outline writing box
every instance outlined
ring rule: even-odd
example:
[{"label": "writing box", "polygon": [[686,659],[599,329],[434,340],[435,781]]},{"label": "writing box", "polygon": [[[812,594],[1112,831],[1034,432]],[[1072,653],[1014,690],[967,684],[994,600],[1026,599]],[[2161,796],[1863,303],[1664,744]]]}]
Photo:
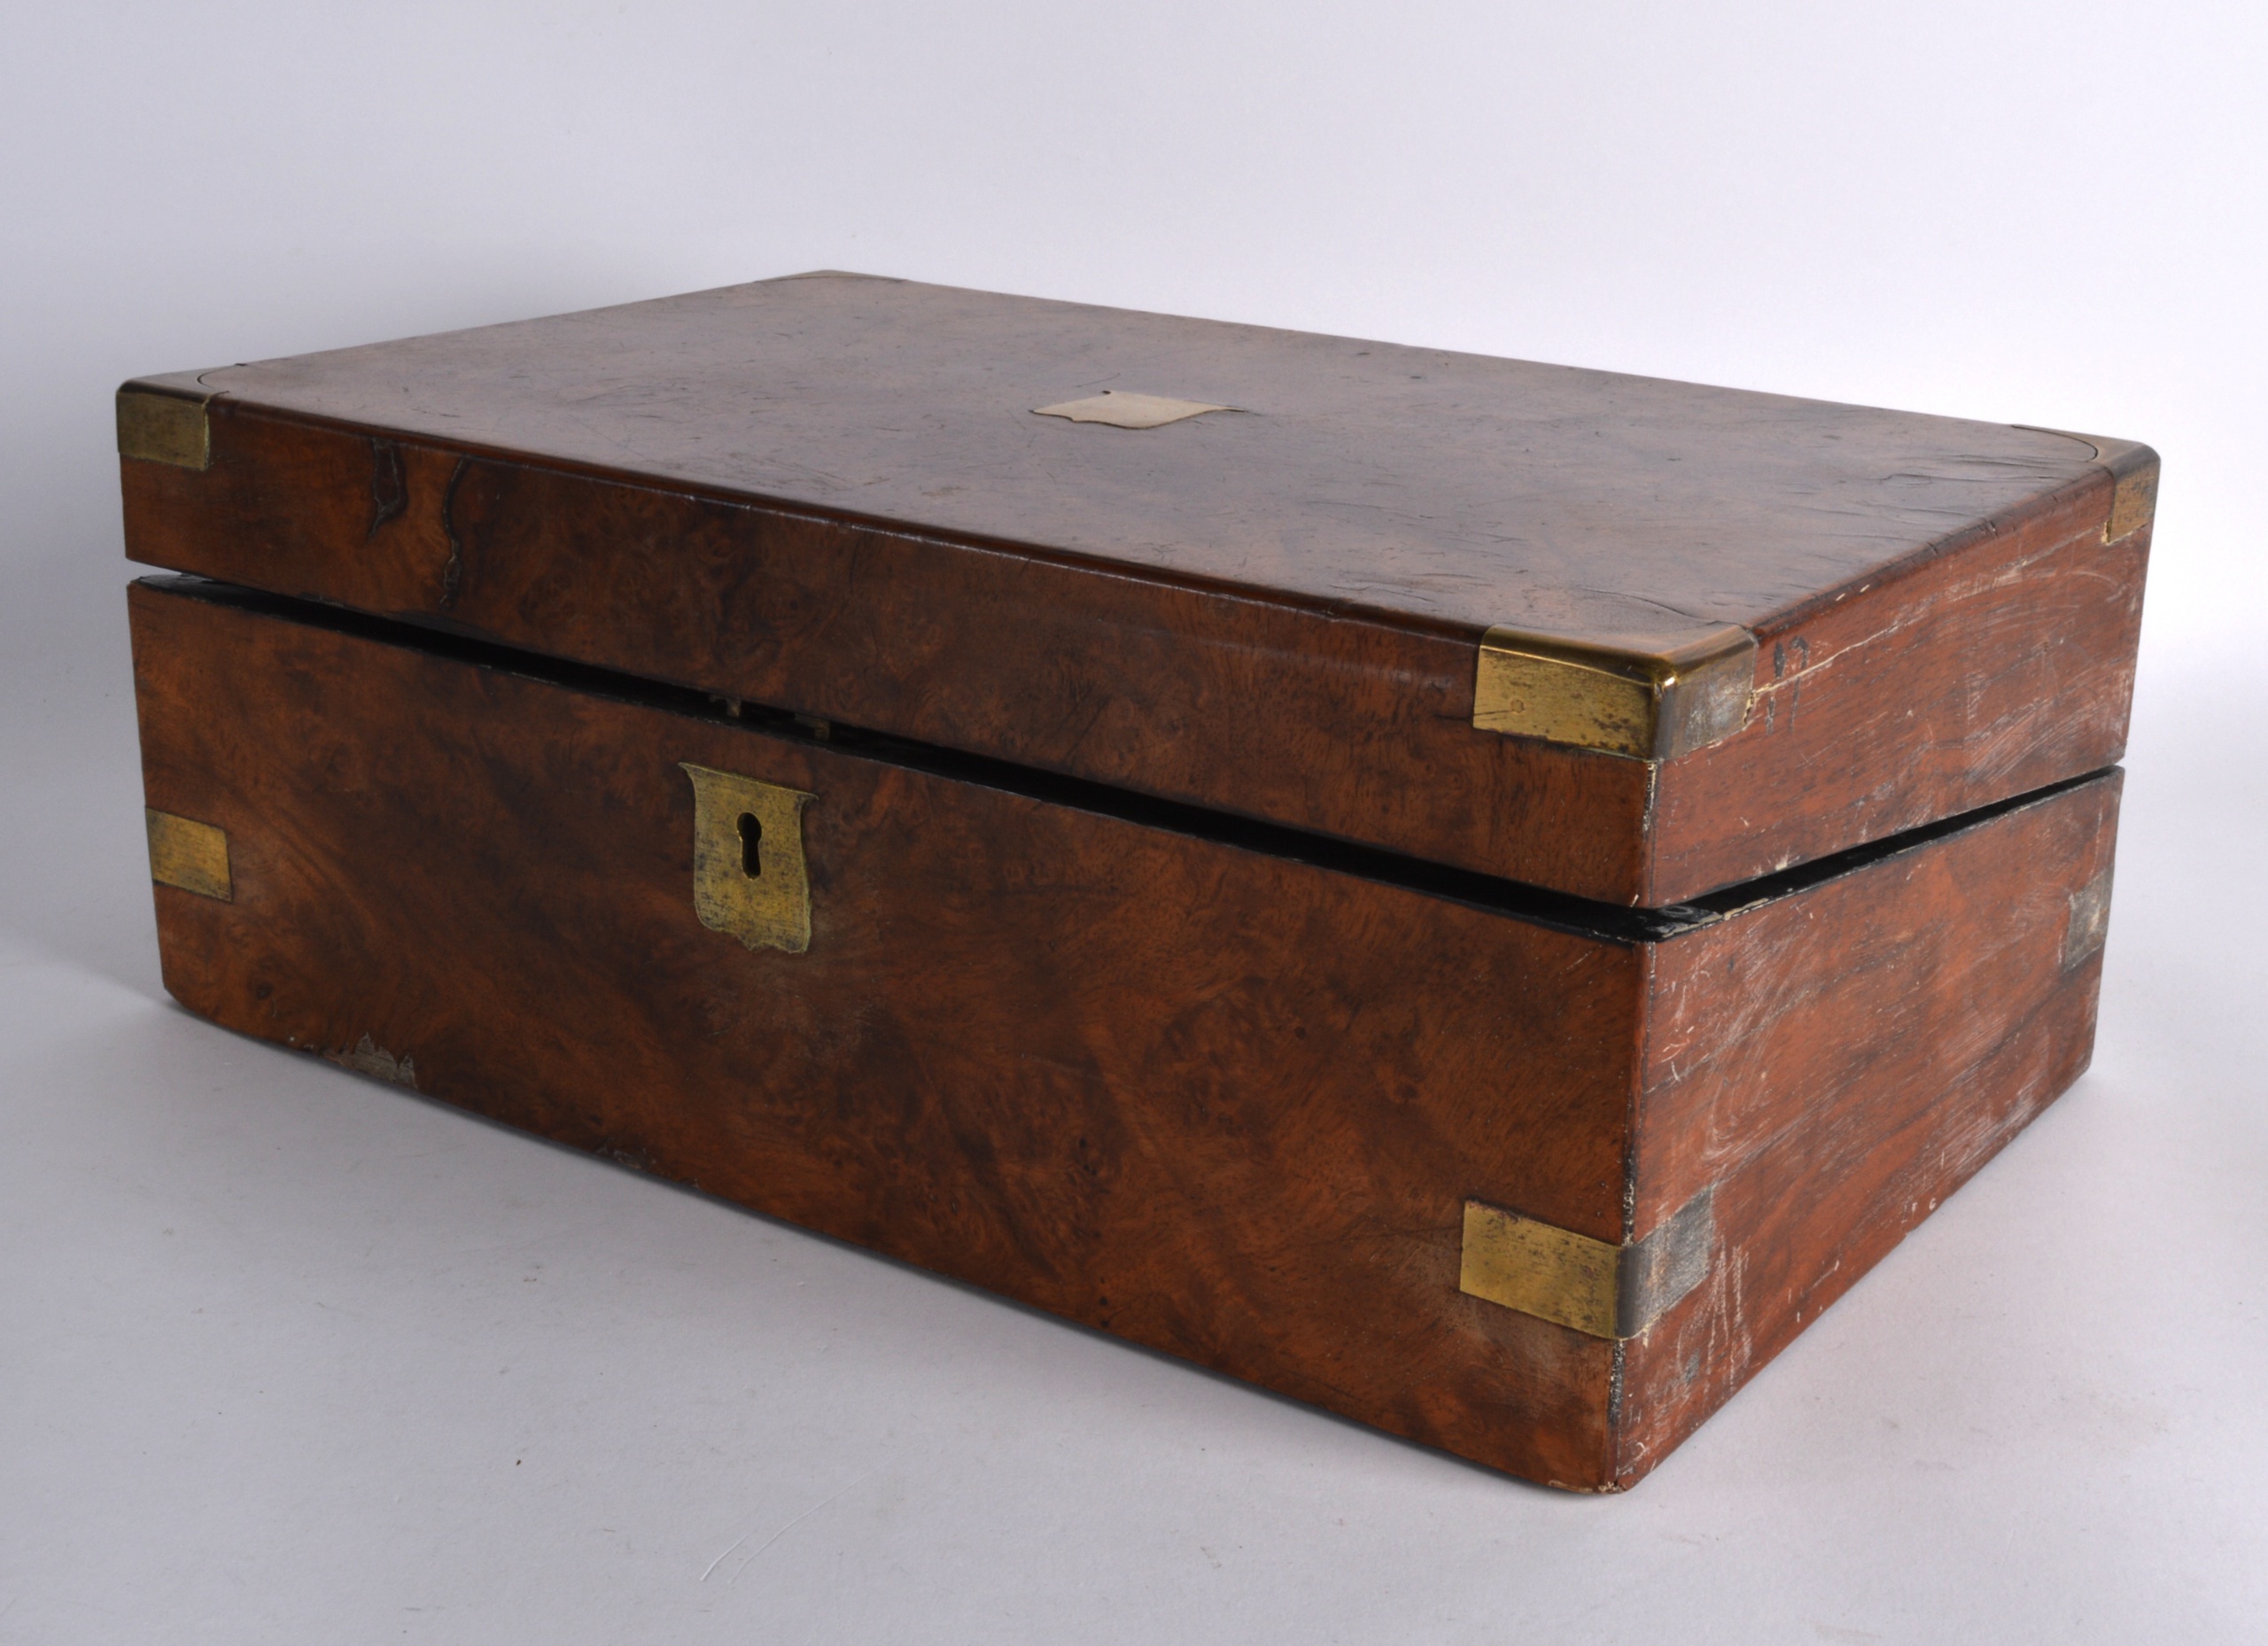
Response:
[{"label": "writing box", "polygon": [[526,322],[127,384],[118,401],[128,555],[168,572],[130,591],[151,857],[167,987],[193,1012],[1526,1477],[1587,1491],[1630,1486],[2078,1075],[2090,1053],[2156,457],[2130,442],[827,273]]}]

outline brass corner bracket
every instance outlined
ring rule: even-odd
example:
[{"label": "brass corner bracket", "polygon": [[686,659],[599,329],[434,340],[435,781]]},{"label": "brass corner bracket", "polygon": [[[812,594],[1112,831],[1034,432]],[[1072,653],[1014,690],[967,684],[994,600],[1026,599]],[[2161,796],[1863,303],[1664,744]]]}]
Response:
[{"label": "brass corner bracket", "polygon": [[2103,541],[2116,543],[2153,524],[2161,465],[2158,456],[2151,448],[2135,443],[2104,440],[2097,443],[2101,451],[2098,461],[2113,477],[2112,498],[2103,527]]},{"label": "brass corner bracket", "polygon": [[815,796],[787,787],[682,762],[695,789],[694,898],[696,915],[704,928],[735,936],[750,951],[765,947],[797,954],[808,951],[812,934],[810,891],[801,831],[801,810]]},{"label": "brass corner bracket", "polygon": [[1704,1190],[1643,1238],[1626,1246],[1605,1242],[1474,1200],[1464,1204],[1459,1290],[1470,1295],[1604,1339],[1635,1338],[1699,1284],[1708,1270],[1715,1234],[1711,1190]]},{"label": "brass corner bracket", "polygon": [[1689,635],[1607,637],[1580,641],[1501,625],[1487,629],[1480,644],[1472,723],[1477,729],[1523,736],[1649,761],[1672,758],[1730,737],[1746,724],[1755,668],[1756,641],[1746,629],[1729,625]]},{"label": "brass corner bracket", "polygon": [[221,392],[206,389],[192,373],[140,379],[122,384],[116,395],[116,434],[120,456],[198,470],[209,469],[211,455],[208,404]]},{"label": "brass corner bracket", "polygon": [[2093,466],[2108,473],[2113,482],[2109,504],[2101,530],[2103,543],[2117,543],[2153,524],[2161,463],[2158,453],[2142,443],[2034,425],[2016,424],[2013,427],[2076,441],[2091,448]]},{"label": "brass corner bracket", "polygon": [[2106,942],[2114,873],[2107,867],[2088,882],[2070,895],[2062,962],[2065,970],[2073,969],[2101,950]]},{"label": "brass corner bracket", "polygon": [[146,807],[145,820],[151,877],[155,882],[223,902],[234,900],[228,835],[221,827]]}]

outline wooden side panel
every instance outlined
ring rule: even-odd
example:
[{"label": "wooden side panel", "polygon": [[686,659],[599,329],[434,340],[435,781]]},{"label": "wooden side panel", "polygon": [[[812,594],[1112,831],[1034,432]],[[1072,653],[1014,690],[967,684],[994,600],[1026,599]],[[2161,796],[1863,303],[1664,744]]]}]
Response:
[{"label": "wooden side panel", "polygon": [[2106,471],[2098,484],[1970,546],[1921,562],[1868,594],[1812,604],[1759,636],[1756,697],[1744,734],[1661,767],[1647,903],[1674,902],[2102,769],[2124,756],[2150,536],[2147,526],[2115,544],[2103,541],[2112,484]]},{"label": "wooden side panel", "polygon": [[1719,1240],[1708,1281],[1627,1347],[1618,1431],[1619,1480],[1643,1475],[2078,1076],[2091,1055],[2101,966],[2099,896],[2107,895],[2122,774],[2113,772],[1725,922],[1657,946],[1638,1121],[1634,1220],[1642,1233],[1712,1184]]},{"label": "wooden side panel", "polygon": [[[228,831],[233,902],[156,889],[167,985],[188,1007],[231,1028],[414,1083],[417,1090],[1510,1471],[1576,1488],[1608,1486],[1612,1346],[1459,1293],[1461,1207],[1474,1196],[1611,1240],[1619,1233],[1628,1097],[1643,983],[1641,952],[1313,867],[881,763],[718,719],[615,699],[144,586],[131,596],[148,804]],[[801,789],[812,906],[809,951],[756,951],[698,924],[692,902],[694,793],[681,760]]]},{"label": "wooden side panel", "polygon": [[1471,725],[1480,632],[1173,583],[1014,544],[951,540],[817,513],[768,508],[283,418],[221,398],[212,402],[212,468],[122,462],[128,555],[148,563],[446,625],[498,641],[1359,842],[1612,903],[1664,905],[2108,765],[2123,747],[2145,540],[2101,547],[2111,484],[2101,470],[1923,567],[1811,607],[1795,627],[1766,634],[1756,720],[1730,742],[1658,769],[1618,757],[1479,731]]}]

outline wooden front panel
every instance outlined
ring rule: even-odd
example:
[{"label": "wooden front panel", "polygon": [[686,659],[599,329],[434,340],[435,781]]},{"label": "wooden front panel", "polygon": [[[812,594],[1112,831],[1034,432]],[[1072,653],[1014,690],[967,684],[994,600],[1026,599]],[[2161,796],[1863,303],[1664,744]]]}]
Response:
[{"label": "wooden front panel", "polygon": [[501,643],[1399,850],[1611,901],[1635,902],[1644,883],[1649,774],[1643,763],[1478,731],[1471,725],[1479,637],[1327,614],[1071,565],[1012,546],[984,547],[743,502],[694,498],[621,481],[287,423],[217,400],[213,407],[214,466],[207,472],[124,462],[128,552],[143,563],[380,614],[416,616]]},{"label": "wooden front panel", "polygon": [[[904,768],[714,718],[610,697],[142,586],[131,596],[149,805],[228,832],[233,900],[156,889],[167,985],[187,1006],[234,1029],[413,1082],[417,1090],[1529,1477],[1583,1487],[1607,1484],[1613,1346],[1462,1294],[1456,1287],[1462,1203],[1474,1196],[1608,1240],[1618,1238],[1643,952],[1332,872]],[[755,950],[698,923],[692,901],[694,794],[683,761],[801,789],[812,902],[808,952]]]}]

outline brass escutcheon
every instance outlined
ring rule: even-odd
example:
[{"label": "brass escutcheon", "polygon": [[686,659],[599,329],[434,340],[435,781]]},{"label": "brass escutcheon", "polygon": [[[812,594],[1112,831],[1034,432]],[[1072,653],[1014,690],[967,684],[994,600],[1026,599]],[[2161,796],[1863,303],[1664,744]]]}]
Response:
[{"label": "brass escutcheon", "polygon": [[773,783],[681,762],[695,790],[694,899],[696,914],[705,928],[735,936],[751,950],[768,947],[791,953],[804,953],[811,942],[810,890],[801,835],[801,811],[813,796]]}]

